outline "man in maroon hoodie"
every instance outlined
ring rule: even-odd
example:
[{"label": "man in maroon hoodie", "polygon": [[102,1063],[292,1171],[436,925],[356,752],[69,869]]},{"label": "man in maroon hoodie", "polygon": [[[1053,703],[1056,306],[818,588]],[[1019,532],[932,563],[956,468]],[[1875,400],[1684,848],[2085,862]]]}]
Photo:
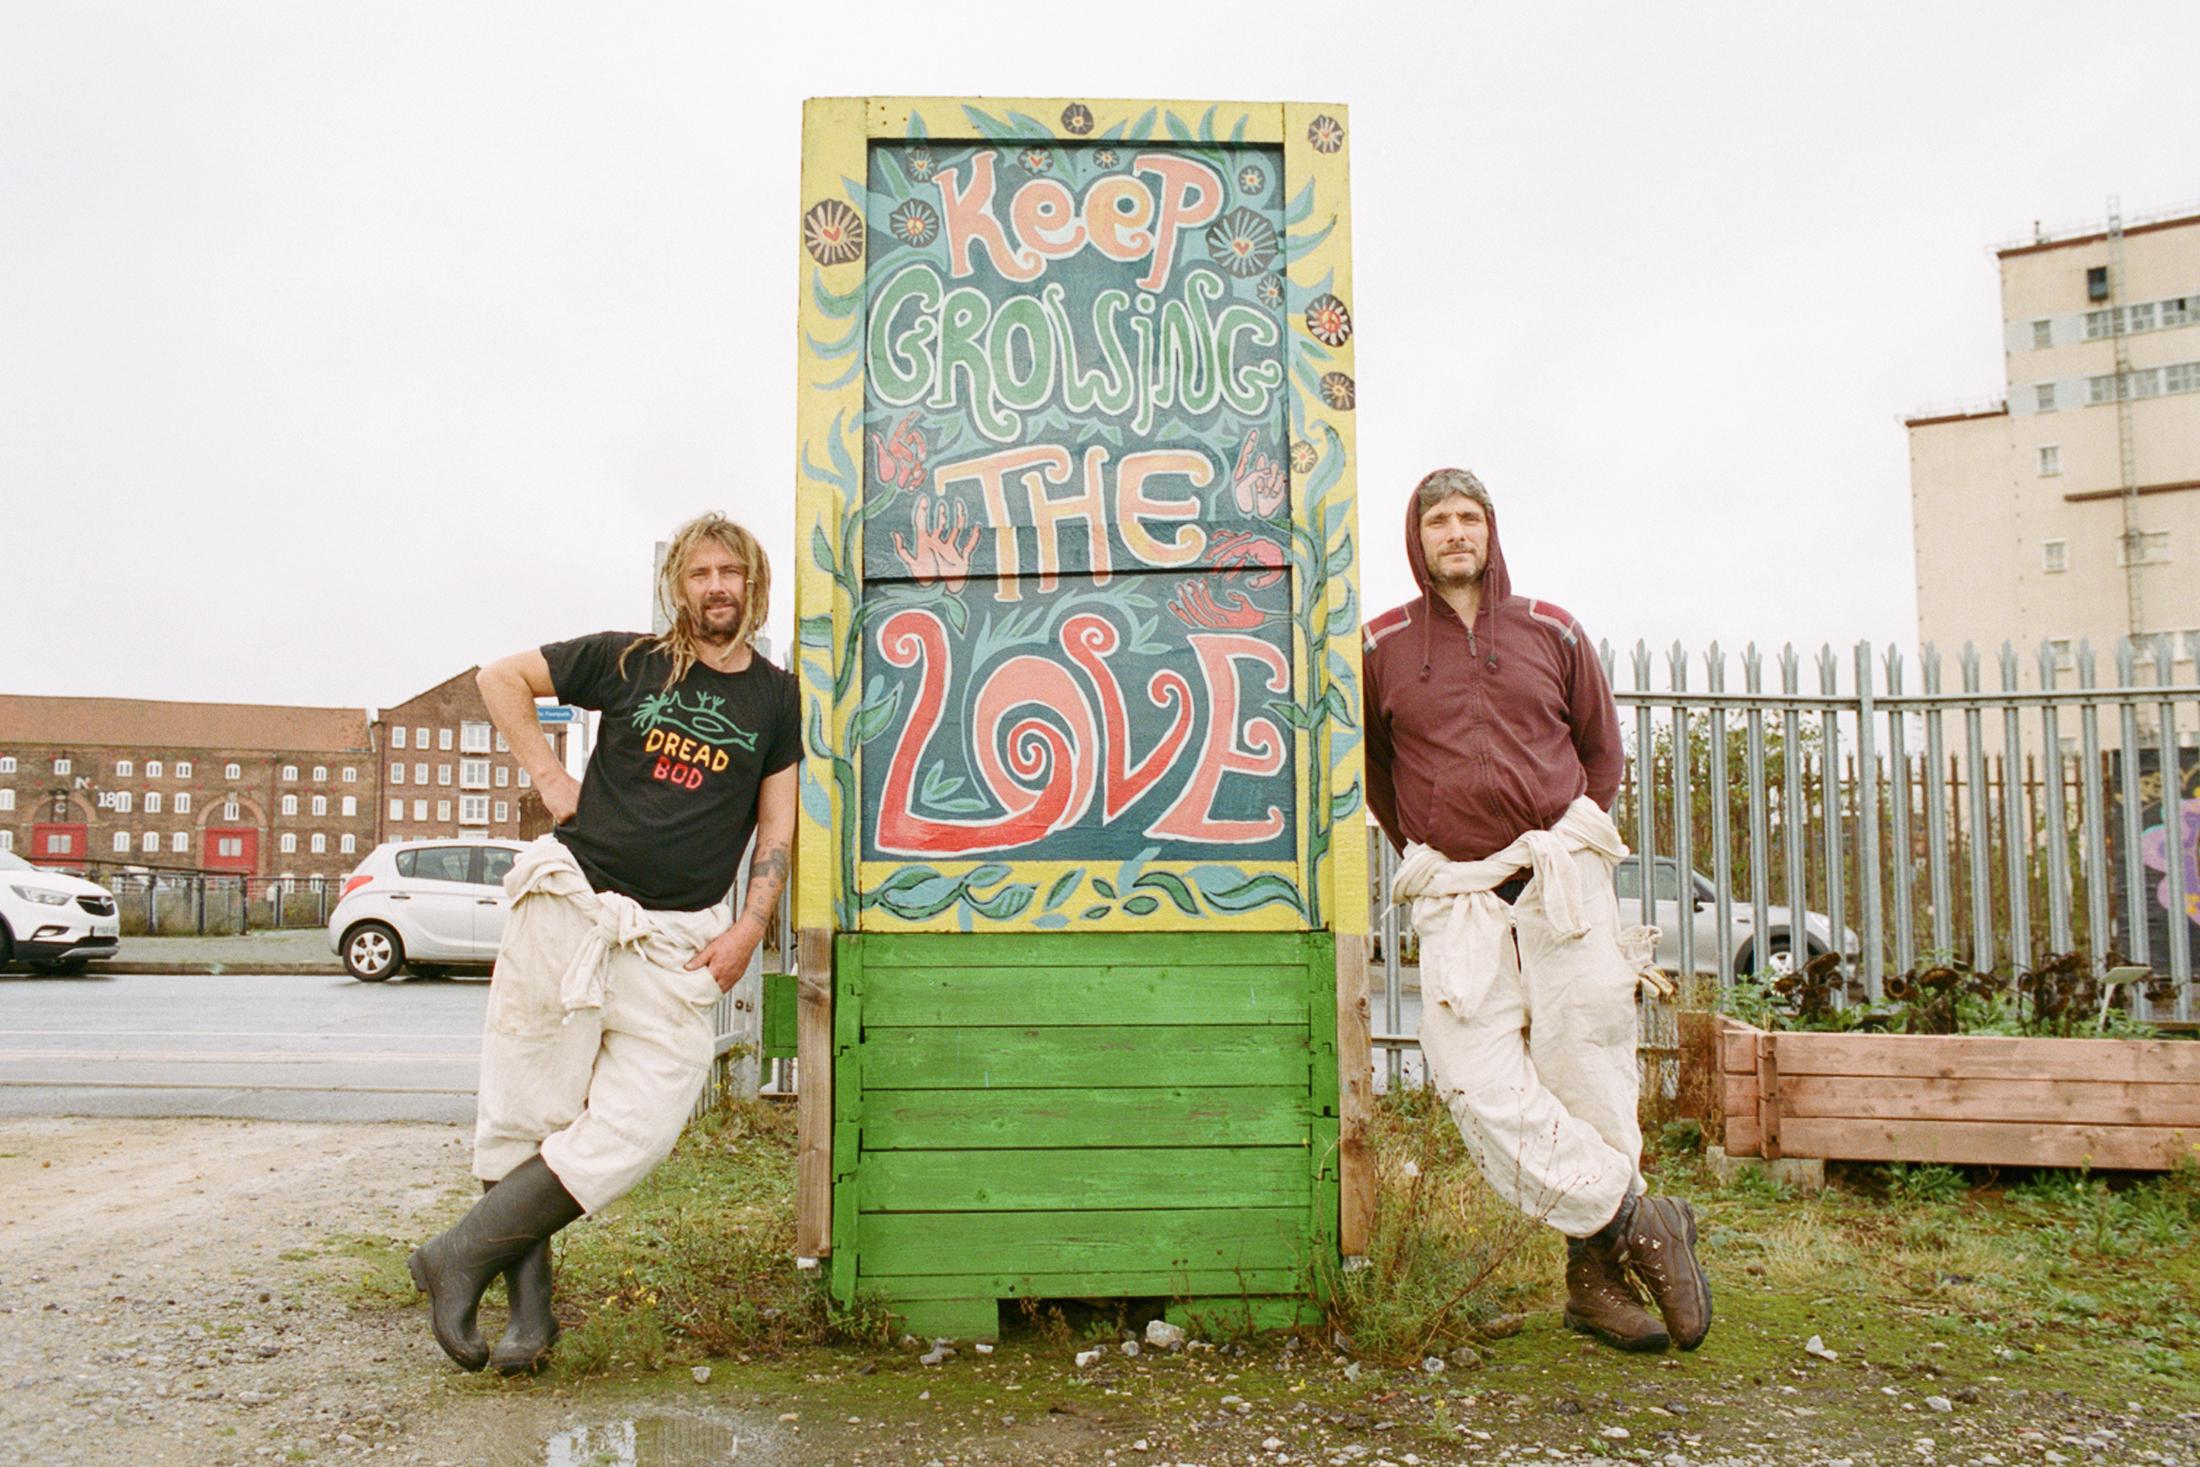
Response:
[{"label": "man in maroon hoodie", "polygon": [[[1370,807],[1404,857],[1391,896],[1409,905],[1421,941],[1422,1051],[1468,1147],[1500,1196],[1569,1237],[1567,1324],[1630,1351],[1697,1346],[1711,1323],[1711,1292],[1694,1255],[1695,1221],[1686,1202],[1645,1194],[1639,1163],[1636,987],[1657,980],[1649,963],[1655,929],[1620,930],[1610,872],[1627,851],[1609,817],[1624,763],[1615,707],[1598,657],[1573,617],[1555,605],[1512,594],[1489,493],[1471,472],[1444,468],[1424,478],[1407,506],[1406,550],[1422,595],[1368,623],[1364,643],[1366,778]],[[1648,1314],[1639,1284],[1664,1319]]]}]

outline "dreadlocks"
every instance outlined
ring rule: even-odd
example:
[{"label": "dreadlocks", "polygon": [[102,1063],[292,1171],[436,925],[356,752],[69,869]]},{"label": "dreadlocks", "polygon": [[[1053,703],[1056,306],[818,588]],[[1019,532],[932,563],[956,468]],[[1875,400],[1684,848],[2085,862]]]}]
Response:
[{"label": "dreadlocks", "polygon": [[756,538],[743,527],[712,511],[684,523],[675,533],[656,575],[655,596],[669,628],[663,634],[634,640],[621,654],[617,669],[623,677],[627,661],[638,648],[649,647],[665,653],[670,664],[665,689],[680,681],[699,658],[696,618],[683,588],[686,568],[697,546],[713,541],[732,555],[742,568],[745,580],[742,616],[734,631],[735,642],[748,643],[765,620],[769,602],[770,576],[768,560]]}]

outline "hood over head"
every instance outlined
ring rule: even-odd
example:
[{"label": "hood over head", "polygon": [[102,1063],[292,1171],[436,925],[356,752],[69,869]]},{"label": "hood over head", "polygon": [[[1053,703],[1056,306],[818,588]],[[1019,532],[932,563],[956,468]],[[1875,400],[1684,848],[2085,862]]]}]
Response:
[{"label": "hood over head", "polygon": [[1497,513],[1486,489],[1475,475],[1462,468],[1437,469],[1422,479],[1407,498],[1405,534],[1408,562],[1423,599],[1421,678],[1430,676],[1430,629],[1440,599],[1433,590],[1420,533],[1423,489],[1440,487],[1473,499],[1483,507],[1488,523],[1488,553],[1481,580],[1481,590],[1474,630],[1489,670],[1497,667],[1496,623],[1491,613],[1513,593],[1501,546]]}]

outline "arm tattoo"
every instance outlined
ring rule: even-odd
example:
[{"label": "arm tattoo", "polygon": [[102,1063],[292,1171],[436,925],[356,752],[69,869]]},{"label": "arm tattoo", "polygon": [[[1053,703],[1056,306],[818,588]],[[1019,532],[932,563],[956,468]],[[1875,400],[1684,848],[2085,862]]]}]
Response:
[{"label": "arm tattoo", "polygon": [[789,852],[784,844],[775,843],[758,851],[751,862],[751,874],[742,915],[745,918],[753,916],[761,927],[768,927],[771,914],[786,885],[789,869]]}]

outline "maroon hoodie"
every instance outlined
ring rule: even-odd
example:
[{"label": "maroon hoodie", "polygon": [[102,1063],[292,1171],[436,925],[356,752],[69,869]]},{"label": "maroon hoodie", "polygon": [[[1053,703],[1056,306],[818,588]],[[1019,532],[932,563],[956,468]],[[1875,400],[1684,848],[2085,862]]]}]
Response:
[{"label": "maroon hoodie", "polygon": [[1616,795],[1624,761],[1616,709],[1597,653],[1571,615],[1552,604],[1512,594],[1494,511],[1489,513],[1488,556],[1477,615],[1470,629],[1432,588],[1420,537],[1418,497],[1408,495],[1405,544],[1421,597],[1373,619],[1364,629],[1366,777],[1369,805],[1394,845],[1424,842],[1456,861],[1492,856],[1529,830],[1548,828],[1584,792],[1609,812]]}]

